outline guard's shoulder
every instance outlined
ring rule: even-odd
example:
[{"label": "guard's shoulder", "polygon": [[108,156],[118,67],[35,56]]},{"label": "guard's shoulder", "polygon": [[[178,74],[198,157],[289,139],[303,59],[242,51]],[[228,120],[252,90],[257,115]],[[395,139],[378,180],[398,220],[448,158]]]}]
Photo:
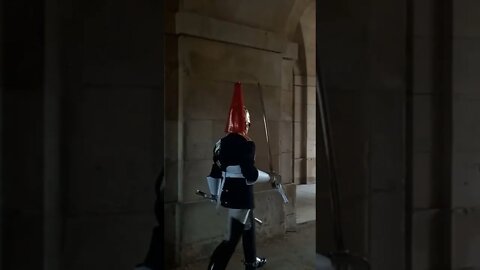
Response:
[{"label": "guard's shoulder", "polygon": [[254,149],[255,145],[254,141],[250,140],[248,141],[246,141],[245,144],[249,147],[253,147]]}]

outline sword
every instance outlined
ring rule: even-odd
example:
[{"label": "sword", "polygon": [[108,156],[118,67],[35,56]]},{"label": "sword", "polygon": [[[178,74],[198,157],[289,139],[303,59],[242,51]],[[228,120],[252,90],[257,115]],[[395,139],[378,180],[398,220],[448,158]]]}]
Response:
[{"label": "sword", "polygon": [[272,187],[276,189],[278,191],[282,198],[285,204],[288,204],[289,201],[287,197],[282,184],[281,185],[281,180],[280,175],[277,175],[274,170],[273,167],[271,148],[269,140],[268,125],[266,117],[266,113],[263,95],[262,89],[260,83],[257,84],[258,87],[262,109],[263,117],[264,128],[268,150],[268,156],[269,168],[271,173],[278,176],[279,179],[274,179],[274,181],[272,181]]},{"label": "sword", "polygon": [[[204,192],[200,190],[196,190],[196,192],[195,193],[200,196],[206,199],[212,200],[213,201],[217,201],[217,200],[216,196],[211,195]],[[263,223],[263,221],[255,217],[254,220],[260,225],[264,224]]]}]

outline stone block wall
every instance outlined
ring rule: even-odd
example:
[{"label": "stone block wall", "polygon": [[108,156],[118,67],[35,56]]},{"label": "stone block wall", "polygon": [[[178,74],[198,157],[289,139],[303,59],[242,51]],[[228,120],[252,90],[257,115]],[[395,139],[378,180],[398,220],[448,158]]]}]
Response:
[{"label": "stone block wall", "polygon": [[480,209],[480,180],[480,145],[478,140],[480,133],[480,92],[478,71],[480,67],[480,21],[478,17],[480,10],[480,4],[476,1],[461,0],[452,2],[452,91],[452,136],[451,209],[451,269],[480,268],[480,260],[477,252],[480,247],[480,221],[479,217]]}]

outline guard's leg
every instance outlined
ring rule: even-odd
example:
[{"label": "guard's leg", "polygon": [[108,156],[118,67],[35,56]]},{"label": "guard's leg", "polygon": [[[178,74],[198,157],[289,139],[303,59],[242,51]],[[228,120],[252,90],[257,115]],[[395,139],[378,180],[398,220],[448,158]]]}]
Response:
[{"label": "guard's leg", "polygon": [[230,223],[229,234],[228,238],[220,243],[215,250],[211,256],[209,265],[207,269],[210,270],[224,270],[226,267],[232,255],[233,254],[242,234],[244,227],[243,223],[233,218],[230,218]]},{"label": "guard's leg", "polygon": [[255,231],[255,224],[254,219],[253,212],[251,212],[248,218],[242,235],[242,239],[245,261],[246,270],[253,270],[261,267],[266,264],[266,258],[256,258]]}]

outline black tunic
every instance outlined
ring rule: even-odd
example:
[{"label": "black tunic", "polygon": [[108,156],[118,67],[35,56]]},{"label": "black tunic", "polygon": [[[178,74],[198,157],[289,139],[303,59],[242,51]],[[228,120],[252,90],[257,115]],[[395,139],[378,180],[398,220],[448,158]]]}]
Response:
[{"label": "black tunic", "polygon": [[210,175],[209,176],[213,178],[222,178],[222,171],[225,172],[228,166],[232,166],[239,165],[244,178],[226,178],[221,195],[221,205],[227,208],[244,209],[253,209],[254,207],[253,185],[247,185],[246,180],[250,182],[255,182],[258,177],[258,171],[254,164],[255,160],[255,145],[253,141],[248,140],[243,136],[235,133],[231,133],[221,139],[214,148],[213,163]]}]

